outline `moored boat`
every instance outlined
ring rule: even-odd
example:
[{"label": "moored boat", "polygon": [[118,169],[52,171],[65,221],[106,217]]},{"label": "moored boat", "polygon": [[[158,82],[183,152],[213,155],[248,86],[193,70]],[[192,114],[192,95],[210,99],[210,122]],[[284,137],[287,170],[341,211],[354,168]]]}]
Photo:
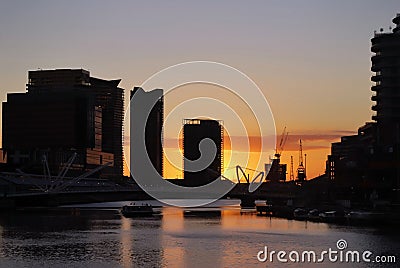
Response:
[{"label": "moored boat", "polygon": [[320,221],[319,212],[319,210],[317,209],[313,209],[309,211],[307,216],[307,220],[312,221]]},{"label": "moored boat", "polygon": [[350,211],[346,216],[350,223],[361,224],[376,223],[380,223],[386,219],[387,215],[386,214],[382,212],[364,211]]},{"label": "moored boat", "polygon": [[151,205],[147,204],[136,205],[135,203],[132,204],[123,206],[121,210],[122,215],[126,217],[133,217],[148,216],[152,216],[154,213],[153,207]]},{"label": "moored boat", "polygon": [[293,213],[293,215],[294,219],[299,220],[307,220],[308,211],[302,208],[296,208]]},{"label": "moored boat", "polygon": [[328,212],[323,212],[319,214],[319,217],[322,222],[331,223],[343,223],[345,220],[345,213],[342,211],[326,211]]}]

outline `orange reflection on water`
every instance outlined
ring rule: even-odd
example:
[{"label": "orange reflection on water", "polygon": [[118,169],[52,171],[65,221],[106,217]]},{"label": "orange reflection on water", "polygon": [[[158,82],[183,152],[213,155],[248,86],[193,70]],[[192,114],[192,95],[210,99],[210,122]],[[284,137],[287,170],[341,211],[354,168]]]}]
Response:
[{"label": "orange reflection on water", "polygon": [[162,238],[163,250],[163,266],[168,267],[185,267],[184,262],[184,255],[185,253],[182,245],[179,241],[175,240],[171,235],[172,234],[180,232],[184,230],[184,223],[183,212],[181,209],[172,207],[164,207],[163,210],[162,224],[163,234]]},{"label": "orange reflection on water", "polygon": [[[239,263],[243,263],[243,259],[256,259],[257,250],[270,243],[279,247],[285,248],[287,245],[291,245],[290,239],[296,239],[297,235],[303,233],[308,228],[313,232],[329,232],[329,227],[323,223],[314,223],[303,221],[299,221],[259,216],[254,211],[236,209],[222,210],[221,225],[221,233],[232,234],[232,239],[223,239],[221,242],[221,261],[225,267],[231,267],[235,266]],[[258,237],[258,242],[253,241],[253,237]]]},{"label": "orange reflection on water", "polygon": [[170,232],[182,231],[184,228],[184,223],[183,210],[179,208],[169,207],[164,207],[162,211],[163,216],[162,223],[162,227],[163,231]]},{"label": "orange reflection on water", "polygon": [[256,214],[255,210],[250,210],[231,209],[227,210],[222,210],[222,219],[221,221],[222,229],[227,230],[237,230],[258,231],[262,230],[266,232],[279,232],[284,231],[287,233],[297,233],[311,226],[313,230],[324,231],[329,229],[327,224],[303,221],[287,220],[288,219],[259,216]]},{"label": "orange reflection on water", "polygon": [[131,267],[132,265],[131,257],[132,247],[131,232],[130,234],[131,228],[131,220],[127,218],[123,217],[121,217],[121,241],[120,245],[121,245],[120,249],[121,263],[123,267]]},{"label": "orange reflection on water", "polygon": [[[322,223],[314,223],[258,216],[254,210],[250,211],[241,210],[239,206],[228,206],[216,208],[182,208],[166,207],[162,208],[162,217],[151,219],[131,219],[121,218],[121,244],[120,251],[122,267],[131,267],[134,262],[140,260],[152,261],[156,266],[169,267],[192,267],[194,263],[203,267],[232,267],[244,263],[246,259],[257,262],[255,254],[266,245],[272,245],[277,248],[288,249],[297,241],[300,235],[306,231],[308,235],[313,234],[318,236],[322,233],[329,232],[329,226]],[[139,252],[143,249],[147,250],[152,248],[156,250],[150,252],[146,251]],[[208,212],[206,213],[193,213],[198,210]],[[135,237],[140,241],[133,240],[133,234],[139,235]],[[192,213],[185,213],[190,209]],[[214,212],[220,210],[221,214]],[[214,213],[207,213],[212,210]],[[150,259],[146,258],[150,254]],[[143,237],[144,233],[148,236]]]}]

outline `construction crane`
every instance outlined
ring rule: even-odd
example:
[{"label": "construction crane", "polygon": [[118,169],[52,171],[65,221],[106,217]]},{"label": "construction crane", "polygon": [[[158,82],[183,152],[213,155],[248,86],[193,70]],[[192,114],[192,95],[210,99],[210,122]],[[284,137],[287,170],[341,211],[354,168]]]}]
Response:
[{"label": "construction crane", "polygon": [[284,149],[285,144],[287,140],[288,136],[289,133],[286,131],[286,127],[285,125],[283,132],[282,132],[280,141],[278,146],[276,147],[275,152],[275,157],[279,159]]},{"label": "construction crane", "polygon": [[297,169],[297,177],[298,181],[302,182],[303,181],[306,179],[306,170],[303,163],[303,157],[302,142],[300,138],[299,158],[299,165]]},{"label": "construction crane", "polygon": [[271,162],[271,158],[270,160],[270,164],[266,164],[265,167],[266,180],[268,181],[275,182],[285,181],[286,179],[286,165],[280,163],[280,158],[282,153],[284,149],[285,144],[288,138],[288,134],[290,134],[286,131],[286,127],[285,126],[281,135],[280,140],[276,147],[274,157]]},{"label": "construction crane", "polygon": [[291,160],[290,173],[290,181],[294,181],[294,169],[293,160],[293,156],[291,156]]}]

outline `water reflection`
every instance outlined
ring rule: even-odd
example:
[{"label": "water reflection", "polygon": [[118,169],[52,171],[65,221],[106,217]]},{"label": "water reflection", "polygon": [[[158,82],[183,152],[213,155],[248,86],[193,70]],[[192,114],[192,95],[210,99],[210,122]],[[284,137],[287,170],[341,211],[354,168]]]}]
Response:
[{"label": "water reflection", "polygon": [[[201,267],[222,267],[221,256],[223,251],[221,239],[218,238],[221,228],[221,217],[222,213],[220,209],[211,208],[207,209],[201,208],[199,209],[184,210],[184,230],[187,230],[182,238],[183,244],[185,248],[184,261],[184,267],[189,267],[193,266],[193,260],[198,260],[197,268],[199,266],[201,260]],[[188,230],[196,230],[196,232],[191,232]]]},{"label": "water reflection", "polygon": [[130,267],[131,263],[131,257],[132,247],[130,234],[131,230],[131,223],[130,219],[123,217],[121,219],[121,230],[120,235],[121,243],[120,247],[121,263],[123,267]]},{"label": "water reflection", "polygon": [[163,208],[163,214],[162,227],[164,235],[163,236],[164,256],[162,266],[165,267],[184,267],[184,259],[185,251],[184,244],[181,240],[177,238],[179,234],[183,232],[185,227],[184,228],[183,210],[176,208]]},{"label": "water reflection", "polygon": [[142,267],[158,267],[162,265],[163,252],[163,248],[161,244],[162,233],[161,222],[161,217],[126,218],[121,215],[120,244],[120,259],[122,267],[129,267],[133,266]]},{"label": "water reflection", "polygon": [[[40,266],[36,264],[45,261],[52,263],[61,263],[65,262],[70,263],[104,262],[108,260],[113,260],[112,256],[116,253],[112,249],[116,246],[118,242],[110,238],[110,234],[114,234],[115,225],[111,224],[105,225],[105,222],[111,223],[119,217],[113,213],[99,211],[94,213],[88,211],[79,215],[70,212],[72,210],[48,210],[44,211],[19,211],[6,213],[2,213],[0,220],[0,224],[3,228],[1,254],[6,259],[2,259],[1,265],[10,266],[15,266],[16,263],[24,263],[27,265]],[[106,248],[112,250],[104,250]]]},{"label": "water reflection", "polygon": [[[374,228],[354,227],[262,217],[252,213],[241,214],[238,207],[224,207],[208,210],[208,212],[166,207],[162,209],[162,217],[136,218],[124,218],[117,209],[101,210],[82,210],[60,209],[41,211],[19,211],[0,214],[0,267],[24,266],[28,267],[55,266],[64,266],[85,267],[89,266],[112,267],[247,267],[259,266],[266,267],[257,261],[256,254],[266,245],[275,250],[312,250],[320,251],[334,246],[338,239],[344,238],[353,249],[366,249],[382,254],[398,254],[400,247],[399,233],[395,230],[382,230]],[[354,264],[340,264],[344,267],[354,267]],[[283,266],[297,267],[292,262]],[[327,263],[324,267],[335,267],[335,265]]]},{"label": "water reflection", "polygon": [[0,226],[0,258],[1,258],[5,257],[3,253],[4,252],[3,245],[3,228],[4,227]]}]

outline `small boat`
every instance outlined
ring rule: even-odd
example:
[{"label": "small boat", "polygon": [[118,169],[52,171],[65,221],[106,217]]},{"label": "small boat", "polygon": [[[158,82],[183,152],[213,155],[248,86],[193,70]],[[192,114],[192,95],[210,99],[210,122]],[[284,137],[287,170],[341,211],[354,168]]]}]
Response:
[{"label": "small boat", "polygon": [[302,208],[296,208],[293,213],[293,215],[294,219],[299,220],[305,220],[307,219],[308,211]]},{"label": "small boat", "polygon": [[319,214],[319,217],[322,222],[331,223],[343,223],[345,220],[345,213],[342,211],[326,211],[328,212],[323,212]]},{"label": "small boat", "polygon": [[309,211],[307,217],[308,220],[313,221],[318,221],[320,220],[319,213],[318,209],[313,209]]},{"label": "small boat", "polygon": [[384,221],[387,215],[381,212],[363,211],[350,211],[346,216],[350,223],[360,224],[377,223]]},{"label": "small boat", "polygon": [[132,204],[123,206],[121,210],[122,215],[126,217],[133,217],[148,216],[152,216],[154,213],[153,207],[152,206],[148,204],[144,204],[138,205],[134,203]]}]

